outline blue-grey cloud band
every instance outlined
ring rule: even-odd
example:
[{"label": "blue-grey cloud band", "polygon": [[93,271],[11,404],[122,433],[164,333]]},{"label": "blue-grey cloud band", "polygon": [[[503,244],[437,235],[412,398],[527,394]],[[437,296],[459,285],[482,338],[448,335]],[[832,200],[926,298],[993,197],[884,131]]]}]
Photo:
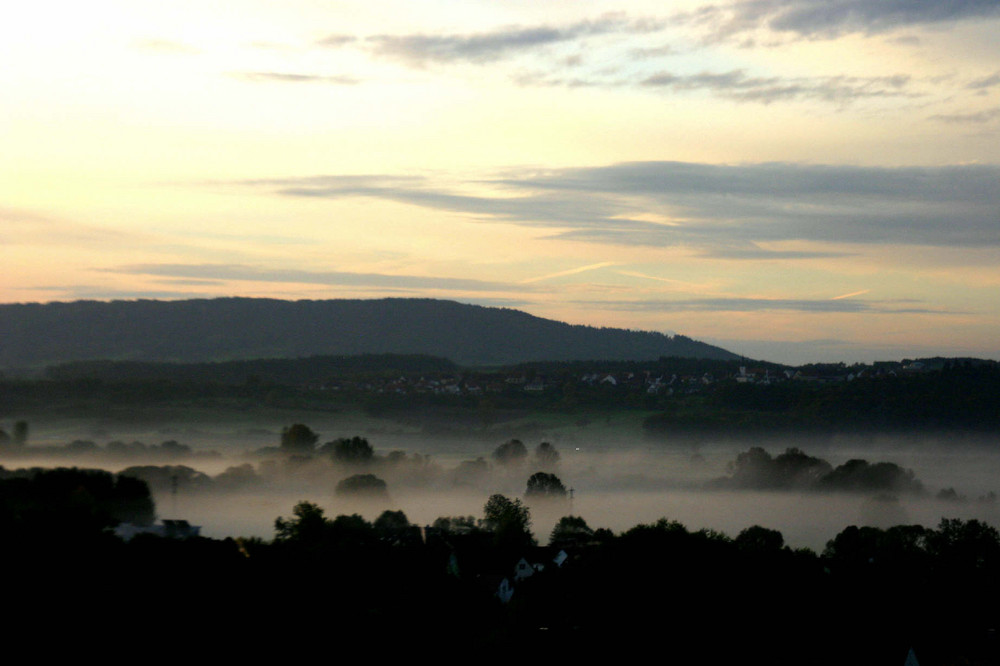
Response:
[{"label": "blue-grey cloud band", "polygon": [[[933,167],[868,167],[774,163],[731,165],[673,162],[633,162],[597,167],[512,171],[474,183],[492,188],[493,194],[458,194],[428,178],[399,179],[389,176],[322,176],[247,182],[284,196],[341,198],[370,197],[460,214],[468,219],[554,229],[553,237],[588,242],[651,246],[690,246],[712,255],[734,258],[810,258],[845,252],[843,248],[816,247],[779,251],[762,248],[757,244],[794,241],[839,245],[902,245],[948,247],[1000,247],[1000,167],[992,165],[964,165]],[[651,216],[663,218],[663,222],[648,221]]]},{"label": "blue-grey cloud band", "polygon": [[472,291],[501,291],[514,290],[523,291],[524,287],[501,283],[470,279],[428,276],[398,275],[337,271],[314,271],[298,269],[277,269],[239,264],[169,264],[149,263],[102,269],[102,272],[209,280],[225,280],[303,284],[411,289],[430,289]]},{"label": "blue-grey cloud band", "polygon": [[[398,61],[410,66],[422,67],[429,63],[452,63],[457,62],[484,64],[550,45],[582,39],[591,36],[619,33],[632,34],[649,32],[662,28],[665,22],[649,19],[630,19],[621,12],[567,25],[507,26],[480,33],[376,35],[367,37],[364,42],[371,47],[374,55]],[[340,34],[320,41],[320,45],[339,46],[347,43]]]},{"label": "blue-grey cloud band", "polygon": [[630,311],[657,312],[746,312],[789,311],[809,313],[924,314],[958,314],[952,311],[919,307],[917,302],[912,300],[877,301],[848,299],[784,299],[762,298],[706,298],[696,299],[626,301],[575,301],[575,303],[593,308]]},{"label": "blue-grey cloud band", "polygon": [[873,34],[884,33],[904,28],[994,17],[1000,16],[1000,0],[952,0],[945,2],[925,0],[741,0],[719,5],[710,5],[676,17],[708,26],[715,38],[723,38],[764,28],[776,33],[785,33],[805,38],[833,38],[850,33]]}]

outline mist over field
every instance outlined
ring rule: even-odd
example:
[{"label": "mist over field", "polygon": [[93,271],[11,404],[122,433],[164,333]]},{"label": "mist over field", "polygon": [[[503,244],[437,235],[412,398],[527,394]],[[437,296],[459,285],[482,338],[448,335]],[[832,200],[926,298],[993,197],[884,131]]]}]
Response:
[{"label": "mist over field", "polygon": [[[100,468],[115,472],[142,466],[184,466],[174,493],[167,473],[151,484],[159,518],[183,518],[200,526],[205,537],[248,536],[273,539],[275,518],[290,515],[297,501],[314,501],[331,516],[356,513],[371,521],[386,509],[402,510],[413,524],[426,525],[443,516],[482,516],[485,501],[494,492],[523,499],[531,510],[533,535],[543,544],[560,516],[581,515],[592,528],[605,527],[617,532],[665,517],[693,530],[712,529],[734,536],[753,524],[780,530],[789,546],[819,550],[847,525],[921,524],[932,528],[944,517],[982,520],[1000,525],[1000,508],[991,494],[1000,491],[1000,456],[975,439],[959,443],[938,437],[823,438],[771,441],[740,440],[654,443],[644,440],[630,422],[610,419],[587,426],[536,431],[521,438],[529,454],[522,462],[503,465],[491,456],[506,436],[437,437],[393,427],[306,415],[302,420],[312,425],[322,442],[362,435],[376,453],[371,461],[354,465],[334,463],[328,455],[314,454],[312,459],[291,457],[276,451],[282,428],[290,424],[258,418],[252,423],[229,420],[103,425],[81,422],[38,423],[30,448],[0,459],[5,468],[73,466]],[[759,445],[774,457],[793,446],[836,467],[852,459],[893,463],[913,473],[923,492],[898,492],[735,489],[712,483],[731,474],[738,454]],[[558,477],[573,498],[541,501],[525,497],[527,478],[544,468]],[[370,473],[385,481],[388,496],[364,498],[336,493],[337,482],[359,473]],[[560,457],[554,465],[538,465],[533,452],[541,441],[551,441]],[[166,440],[191,449],[188,455],[165,460],[156,445]],[[145,441],[146,451],[111,454],[106,443]],[[93,441],[97,446],[73,453],[59,449],[80,438]]]}]

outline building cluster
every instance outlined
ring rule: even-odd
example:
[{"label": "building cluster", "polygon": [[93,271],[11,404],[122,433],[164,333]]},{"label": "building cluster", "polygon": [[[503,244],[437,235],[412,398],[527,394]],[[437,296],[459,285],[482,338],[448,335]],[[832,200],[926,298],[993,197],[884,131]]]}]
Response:
[{"label": "building cluster", "polygon": [[[793,382],[828,384],[854,381],[861,378],[895,376],[898,370],[873,366],[835,366],[818,371],[810,369],[782,369],[742,365],[734,372],[719,373],[708,372],[681,374],[649,371],[603,371],[595,370],[547,375],[522,370],[431,374],[364,379],[338,378],[308,387],[316,390],[387,395],[477,396],[515,392],[541,393],[555,389],[590,389],[658,395],[689,394],[701,392],[707,387],[724,382],[765,385]],[[899,372],[915,372],[921,369],[906,366]]]}]

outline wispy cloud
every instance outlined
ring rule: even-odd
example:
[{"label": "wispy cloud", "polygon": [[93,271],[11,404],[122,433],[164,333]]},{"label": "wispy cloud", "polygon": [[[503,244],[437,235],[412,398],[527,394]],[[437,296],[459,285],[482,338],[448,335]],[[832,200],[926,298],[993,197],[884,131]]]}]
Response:
[{"label": "wispy cloud", "polygon": [[1000,107],[995,107],[990,109],[974,112],[947,114],[936,114],[929,117],[931,119],[949,123],[960,124],[984,124],[1000,118]]},{"label": "wispy cloud", "polygon": [[1000,0],[953,0],[938,2],[927,0],[741,0],[722,4],[704,6],[692,12],[678,15],[677,19],[704,25],[715,39],[737,36],[763,29],[780,34],[787,34],[803,38],[834,38],[845,34],[858,33],[869,35],[883,33],[905,28],[1000,16]]},{"label": "wispy cloud", "polygon": [[629,277],[635,277],[660,282],[676,285],[680,287],[691,288],[700,290],[708,288],[712,285],[694,283],[692,282],[650,275],[645,273],[629,270],[617,270],[618,274]]},{"label": "wispy cloud", "polygon": [[603,76],[586,73],[567,75],[560,70],[521,72],[512,77],[515,83],[525,87],[606,88],[635,87],[652,91],[665,91],[672,94],[707,93],[719,98],[741,103],[756,103],[765,104],[801,100],[813,100],[844,106],[863,99],[880,98],[914,98],[924,94],[912,88],[913,79],[907,75],[880,76],[872,77],[850,76],[796,77],[751,75],[742,69],[720,72],[705,71],[693,74],[662,71],[637,77],[631,74]]},{"label": "wispy cloud", "polygon": [[805,313],[855,313],[878,314],[955,314],[952,312],[916,306],[910,301],[865,301],[845,298],[812,300],[807,299],[743,298],[705,298],[701,299],[671,300],[617,301],[592,301],[576,302],[594,308],[635,311],[676,312],[692,311],[709,312],[738,312],[793,311]]},{"label": "wispy cloud", "polygon": [[247,185],[267,188],[283,196],[343,198],[370,197],[460,214],[470,221],[498,222],[552,229],[554,238],[584,242],[653,247],[686,246],[714,256],[737,259],[805,259],[843,255],[843,245],[907,245],[953,247],[1000,247],[1000,167],[984,165],[890,168],[774,163],[731,165],[673,162],[633,162],[598,167],[514,171],[461,184],[462,188],[477,187],[480,194],[463,194],[432,179],[367,176],[335,176],[247,181]]},{"label": "wispy cloud", "polygon": [[0,207],[0,244],[5,246],[24,245],[55,245],[96,246],[132,242],[149,241],[149,236],[143,234],[84,224],[37,214],[33,212],[17,209]]},{"label": "wispy cloud", "polygon": [[314,284],[330,286],[369,286],[390,288],[477,291],[502,291],[514,289],[514,285],[470,279],[441,277],[334,271],[313,271],[297,269],[276,269],[240,264],[138,264],[100,270],[107,273],[145,275],[199,279],[265,282],[299,284]]},{"label": "wispy cloud", "polygon": [[280,72],[238,72],[231,75],[237,78],[251,82],[307,83],[316,83],[342,85],[356,85],[361,81],[354,77],[343,75],[317,75],[300,73]]},{"label": "wispy cloud", "polygon": [[705,90],[736,101],[768,103],[798,99],[815,99],[842,104],[863,98],[915,96],[907,89],[911,78],[905,75],[870,77],[842,76],[810,77],[749,76],[743,69],[719,73],[706,72],[690,75],[685,75],[663,72],[648,77],[641,82],[644,87],[668,89],[672,91],[690,91]]},{"label": "wispy cloud", "polygon": [[356,36],[347,34],[330,34],[316,41],[316,44],[322,46],[330,48],[338,48],[357,42],[358,38]]},{"label": "wispy cloud", "polygon": [[49,286],[31,287],[32,291],[52,292],[58,294],[58,298],[74,300],[131,300],[154,299],[172,300],[179,299],[188,299],[192,297],[192,292],[186,291],[146,290],[138,289],[134,290],[110,288],[106,287],[81,285],[61,286]]},{"label": "wispy cloud", "polygon": [[645,33],[663,28],[663,22],[650,19],[630,19],[625,14],[603,15],[597,19],[559,26],[508,26],[485,32],[435,35],[430,34],[374,35],[365,39],[376,56],[392,59],[413,67],[423,67],[430,63],[462,63],[484,64],[556,44],[583,39],[587,37],[615,33]]},{"label": "wispy cloud", "polygon": [[994,72],[994,74],[976,79],[970,82],[967,86],[969,89],[982,90],[998,86],[1000,86],[1000,71]]},{"label": "wispy cloud", "polygon": [[831,300],[840,300],[849,298],[870,293],[871,289],[867,289],[863,290],[857,291],[833,297]]},{"label": "wispy cloud", "polygon": [[521,281],[522,284],[532,283],[549,279],[577,274],[615,265],[615,262],[601,262],[545,275],[529,278]]}]

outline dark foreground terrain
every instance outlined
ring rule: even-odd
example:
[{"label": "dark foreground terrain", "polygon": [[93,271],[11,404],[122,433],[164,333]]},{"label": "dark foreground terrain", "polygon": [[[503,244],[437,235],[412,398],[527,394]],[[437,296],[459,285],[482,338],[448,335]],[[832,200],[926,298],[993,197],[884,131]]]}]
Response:
[{"label": "dark foreground terrain", "polygon": [[1000,591],[1000,533],[979,521],[943,520],[936,527],[902,526],[885,529],[848,527],[832,538],[822,553],[787,548],[779,531],[752,526],[733,538],[710,530],[693,531],[666,519],[615,534],[570,517],[561,520],[543,548],[535,545],[528,510],[518,501],[495,495],[484,505],[484,518],[442,518],[423,528],[411,525],[402,512],[387,511],[371,523],[356,515],[328,518],[317,505],[301,501],[291,516],[276,520],[274,539],[174,539],[141,534],[126,542],[108,531],[124,511],[140,522],[150,515],[134,483],[115,496],[116,478],[104,472],[36,471],[0,481],[0,518],[5,541],[1,559],[9,608],[8,633],[25,643],[45,635],[77,650],[135,654],[154,645],[234,658],[312,659],[320,655],[363,655],[370,659],[434,654],[436,659],[513,659],[654,658],[667,663],[902,664],[912,648],[922,664],[997,664],[997,596]]}]

